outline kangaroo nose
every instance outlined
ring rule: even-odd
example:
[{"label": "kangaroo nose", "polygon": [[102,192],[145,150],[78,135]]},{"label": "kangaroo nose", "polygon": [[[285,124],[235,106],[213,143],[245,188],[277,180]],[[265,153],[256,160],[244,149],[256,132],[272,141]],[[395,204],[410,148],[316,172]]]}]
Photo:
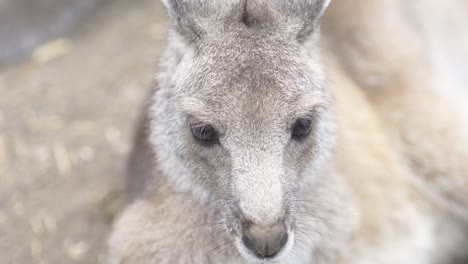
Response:
[{"label": "kangaroo nose", "polygon": [[262,259],[270,258],[274,258],[281,250],[286,244],[288,239],[288,234],[285,227],[284,223],[281,221],[271,225],[265,226],[257,225],[253,223],[248,223],[244,224],[244,228],[243,233],[242,240],[245,246],[250,250],[258,257]]}]

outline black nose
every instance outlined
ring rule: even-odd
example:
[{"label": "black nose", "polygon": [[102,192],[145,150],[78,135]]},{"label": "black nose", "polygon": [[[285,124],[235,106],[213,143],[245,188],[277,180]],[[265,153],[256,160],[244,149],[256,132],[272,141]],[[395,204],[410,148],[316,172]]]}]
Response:
[{"label": "black nose", "polygon": [[288,234],[283,221],[271,225],[265,226],[257,225],[252,223],[248,223],[244,224],[244,227],[242,240],[245,246],[250,250],[258,257],[262,259],[270,258],[274,258],[281,250],[286,244],[288,239]]}]

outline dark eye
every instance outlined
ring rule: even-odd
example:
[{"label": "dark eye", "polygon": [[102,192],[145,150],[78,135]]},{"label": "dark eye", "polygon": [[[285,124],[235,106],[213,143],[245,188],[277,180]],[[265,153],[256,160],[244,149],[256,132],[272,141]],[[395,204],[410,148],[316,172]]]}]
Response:
[{"label": "dark eye", "polygon": [[216,130],[210,125],[199,125],[195,126],[192,126],[191,129],[192,133],[196,140],[197,140],[204,143],[214,143],[218,140],[218,136]]},{"label": "dark eye", "polygon": [[293,127],[292,132],[292,137],[295,139],[300,139],[308,135],[310,132],[312,128],[312,125],[311,120],[302,118],[298,118],[300,119],[297,119]]}]

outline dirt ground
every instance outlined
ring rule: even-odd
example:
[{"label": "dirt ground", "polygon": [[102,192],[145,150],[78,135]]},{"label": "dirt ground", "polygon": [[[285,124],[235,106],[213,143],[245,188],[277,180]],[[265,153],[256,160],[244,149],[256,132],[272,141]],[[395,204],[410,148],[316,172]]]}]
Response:
[{"label": "dirt ground", "polygon": [[152,82],[158,59],[166,39],[167,18],[159,1],[151,0],[110,0],[70,34],[37,49],[30,60],[0,68],[0,263],[10,264],[47,263],[105,263],[105,244],[112,220],[120,206],[123,184],[123,172],[135,122],[143,99]]}]

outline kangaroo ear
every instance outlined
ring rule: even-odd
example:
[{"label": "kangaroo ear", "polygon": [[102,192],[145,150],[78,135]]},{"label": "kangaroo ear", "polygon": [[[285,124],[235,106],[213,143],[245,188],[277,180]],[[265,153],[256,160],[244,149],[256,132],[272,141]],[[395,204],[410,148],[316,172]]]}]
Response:
[{"label": "kangaroo ear", "polygon": [[165,6],[169,15],[171,22],[171,26],[173,30],[184,38],[189,42],[193,42],[200,38],[205,33],[203,29],[198,25],[196,15],[200,10],[204,6],[200,2],[187,0],[161,0]]},{"label": "kangaroo ear", "polygon": [[[298,40],[303,42],[307,40],[312,33],[318,28],[320,18],[332,0],[305,0],[307,1],[302,0],[302,2],[305,2],[303,7],[302,13],[303,11],[302,20],[302,24],[299,31],[297,35]],[[298,10],[299,12],[302,10]],[[296,1],[298,0],[293,0]]]},{"label": "kangaroo ear", "polygon": [[331,0],[273,0],[278,4],[276,8],[279,12],[284,14],[286,16],[285,18],[288,22],[293,24],[296,28],[297,39],[302,42],[306,41],[309,37],[318,27],[320,18],[329,4],[330,4]]}]

